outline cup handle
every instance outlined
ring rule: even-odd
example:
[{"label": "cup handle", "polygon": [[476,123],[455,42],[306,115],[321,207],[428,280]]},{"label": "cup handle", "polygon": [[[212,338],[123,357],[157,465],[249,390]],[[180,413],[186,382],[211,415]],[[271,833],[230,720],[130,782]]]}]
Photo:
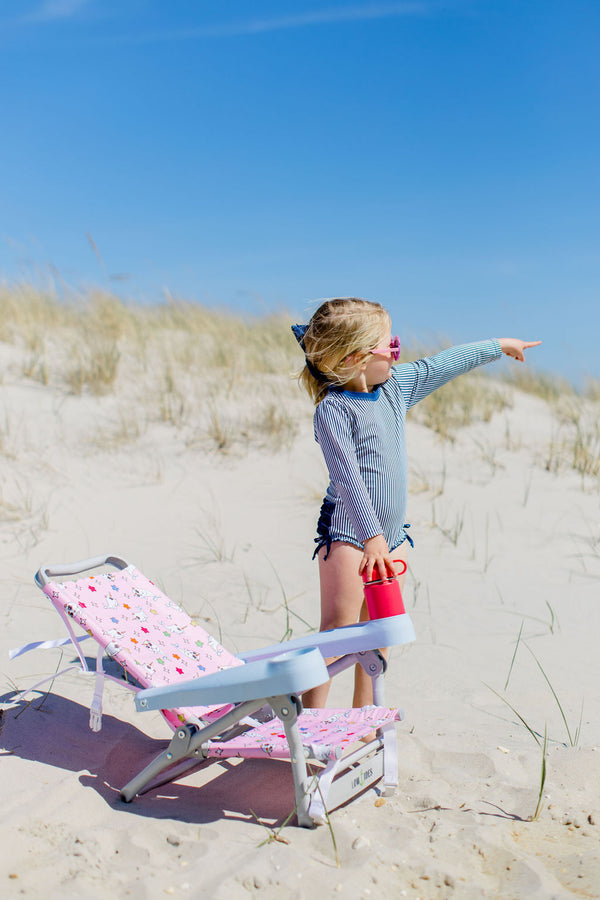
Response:
[{"label": "cup handle", "polygon": [[394,563],[400,563],[403,565],[403,569],[401,571],[397,572],[396,573],[395,577],[397,577],[404,574],[407,570],[407,564],[404,560],[398,559],[397,560],[393,560]]}]

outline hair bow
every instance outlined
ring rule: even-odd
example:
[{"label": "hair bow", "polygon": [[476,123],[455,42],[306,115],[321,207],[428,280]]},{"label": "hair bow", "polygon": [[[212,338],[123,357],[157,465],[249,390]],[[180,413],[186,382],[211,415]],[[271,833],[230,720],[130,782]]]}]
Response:
[{"label": "hair bow", "polygon": [[297,324],[290,327],[296,339],[300,346],[304,349],[304,337],[306,332],[308,328],[308,325],[301,325]]},{"label": "hair bow", "polygon": [[[312,376],[319,382],[323,384],[328,384],[329,380],[326,375],[317,368],[308,358],[305,352],[305,364]],[[290,327],[301,348],[305,351],[304,337],[309,325],[301,325],[297,324]]]}]

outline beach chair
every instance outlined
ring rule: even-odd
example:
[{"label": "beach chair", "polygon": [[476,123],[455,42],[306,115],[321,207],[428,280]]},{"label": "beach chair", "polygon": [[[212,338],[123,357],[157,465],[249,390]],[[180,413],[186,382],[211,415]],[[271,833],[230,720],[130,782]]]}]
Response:
[{"label": "beach chair", "polygon": [[[90,728],[99,732],[102,722],[102,691],[106,678],[134,690],[137,710],[159,709],[174,732],[170,745],[120,791],[125,802],[211,760],[238,757],[286,759],[291,763],[298,825],[310,827],[326,820],[328,813],[381,780],[387,792],[397,786],[396,724],[403,714],[384,705],[383,680],[386,664],[378,649],[414,641],[413,626],[407,614],[310,635],[236,656],[228,651],[132,565],[120,557],[109,554],[66,565],[42,566],[34,578],[64,621],[69,636],[63,640],[32,643],[10,652],[13,658],[29,650],[73,644],[80,662],[51,675],[52,679],[75,668],[95,681],[90,710]],[[372,678],[374,705],[360,709],[302,710],[301,694],[358,662]],[[98,642],[95,671],[90,670],[80,644],[89,637]],[[104,654],[121,665],[126,682],[103,671]],[[45,682],[40,682],[11,700],[13,705]],[[324,658],[337,658],[326,668]],[[99,567],[111,570],[88,574]],[[76,635],[77,625],[85,634]]]}]

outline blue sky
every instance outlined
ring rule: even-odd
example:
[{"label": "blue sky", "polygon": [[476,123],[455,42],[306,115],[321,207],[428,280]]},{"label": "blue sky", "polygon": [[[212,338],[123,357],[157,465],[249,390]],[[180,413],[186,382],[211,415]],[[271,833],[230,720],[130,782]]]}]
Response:
[{"label": "blue sky", "polygon": [[[69,286],[102,285],[134,299],[158,299],[166,289],[186,298],[258,312],[284,306],[301,318],[316,298],[350,294],[381,300],[390,310],[399,334],[462,341],[506,334],[545,341],[536,354],[537,366],[578,380],[587,374],[600,377],[597,343],[600,318],[599,170],[600,4],[595,0],[389,0],[251,0],[3,0],[0,9],[0,279],[46,281],[54,271]],[[90,234],[102,255],[103,269],[85,235]]]}]

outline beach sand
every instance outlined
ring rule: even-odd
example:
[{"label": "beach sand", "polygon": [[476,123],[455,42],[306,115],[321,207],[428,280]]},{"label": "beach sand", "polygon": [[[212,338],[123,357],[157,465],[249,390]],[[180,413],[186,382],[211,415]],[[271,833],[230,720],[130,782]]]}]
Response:
[{"label": "beach sand", "polygon": [[[406,712],[398,727],[400,789],[383,803],[374,789],[331,816],[332,829],[278,828],[294,806],[287,763],[265,761],[219,764],[123,805],[117,791],[170,737],[159,714],[136,714],[130,693],[111,683],[106,687],[103,730],[95,735],[87,726],[92,684],[74,673],[63,676],[30,705],[4,712],[1,725],[1,897],[102,897],[299,898],[540,898],[600,898],[600,603],[600,536],[598,480],[543,464],[556,431],[556,417],[544,400],[511,389],[512,407],[458,431],[454,441],[444,441],[413,418],[407,428],[412,485],[408,515],[415,544],[403,597],[417,632],[416,643],[392,650],[386,683],[387,701]],[[312,437],[310,404],[297,392],[297,435],[284,449],[236,445],[227,454],[190,441],[185,429],[151,421],[140,436],[117,442],[113,399],[76,396],[10,372],[12,348],[3,349],[2,501],[0,526],[3,700],[57,669],[60,651],[35,651],[8,663],[8,650],[30,641],[62,637],[62,624],[32,579],[39,566],[113,552],[130,560],[235,652],[303,634],[318,623],[318,573],[311,556],[316,516],[326,481],[324,465]],[[346,706],[352,695],[346,676],[334,682],[329,704]],[[531,821],[538,805],[545,733],[547,770],[539,816]],[[241,416],[247,399],[237,398]]]}]

